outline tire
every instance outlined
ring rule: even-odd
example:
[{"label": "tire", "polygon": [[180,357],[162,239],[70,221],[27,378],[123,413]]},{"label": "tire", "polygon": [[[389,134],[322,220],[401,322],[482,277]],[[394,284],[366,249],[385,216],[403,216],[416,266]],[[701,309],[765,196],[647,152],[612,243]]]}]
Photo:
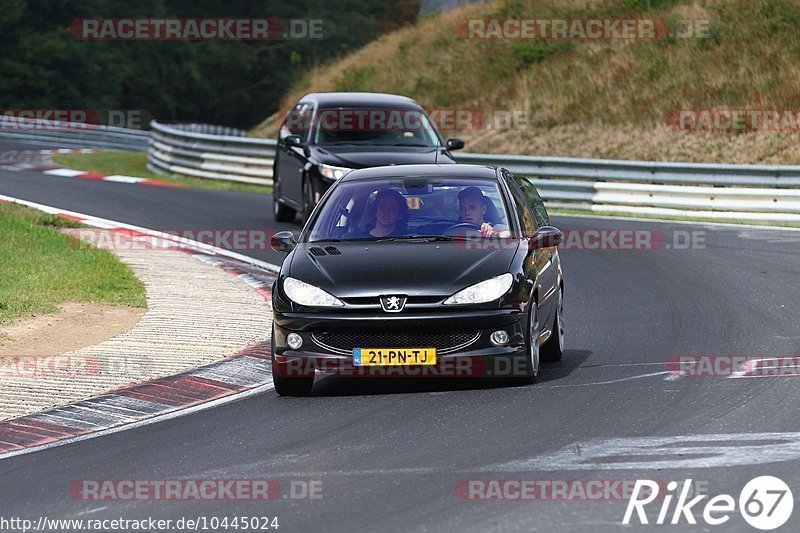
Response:
[{"label": "tire", "polygon": [[558,293],[558,301],[556,309],[556,314],[552,328],[552,334],[545,344],[541,346],[540,353],[541,361],[546,362],[556,362],[562,359],[564,351],[564,332],[563,309],[563,288],[559,288]]},{"label": "tire", "polygon": [[303,183],[302,191],[303,201],[303,224],[307,223],[314,208],[313,189],[310,181],[307,178]]},{"label": "tire", "polygon": [[276,222],[292,222],[296,216],[296,210],[279,202],[278,200],[279,196],[279,183],[276,179],[273,190],[272,207],[273,205],[273,217]]},{"label": "tire", "polygon": [[[288,376],[285,363],[282,365],[276,362],[274,354],[274,339],[271,343],[271,353],[272,373],[275,390],[279,396],[294,396],[301,397],[310,395],[313,387],[314,379],[314,374],[302,376]],[[273,340],[274,338],[274,328],[273,330]]]},{"label": "tire", "polygon": [[272,358],[273,372],[273,382],[275,387],[275,391],[281,396],[290,396],[301,397],[310,395],[313,387],[314,379],[314,375],[308,376],[295,376],[291,377],[287,376],[285,369],[281,372],[277,367],[277,365],[273,354]]},{"label": "tire", "polygon": [[528,321],[528,333],[525,345],[526,349],[526,356],[524,364],[525,375],[513,380],[522,385],[526,385],[534,383],[540,366],[540,349],[538,341],[539,333],[538,310],[536,300],[531,303],[532,310],[529,314]]}]

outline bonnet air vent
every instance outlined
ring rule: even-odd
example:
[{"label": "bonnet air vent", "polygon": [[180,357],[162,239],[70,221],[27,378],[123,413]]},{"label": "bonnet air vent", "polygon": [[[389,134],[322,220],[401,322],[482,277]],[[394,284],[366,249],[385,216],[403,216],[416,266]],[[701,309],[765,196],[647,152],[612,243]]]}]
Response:
[{"label": "bonnet air vent", "polygon": [[308,249],[310,253],[315,256],[322,256],[326,255],[326,252],[320,247],[312,247]]},{"label": "bonnet air vent", "polygon": [[336,247],[332,246],[328,246],[324,249],[328,254],[333,255],[341,255],[341,252]]}]

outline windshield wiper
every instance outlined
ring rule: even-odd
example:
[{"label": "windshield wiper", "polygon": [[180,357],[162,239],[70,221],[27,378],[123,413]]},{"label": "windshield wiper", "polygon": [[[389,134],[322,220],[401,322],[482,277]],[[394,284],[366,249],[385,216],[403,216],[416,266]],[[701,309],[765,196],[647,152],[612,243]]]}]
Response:
[{"label": "windshield wiper", "polygon": [[394,143],[396,144],[391,144],[386,146],[405,147],[422,147],[435,148],[435,146],[430,145],[426,144],[416,143]]},{"label": "windshield wiper", "polygon": [[428,242],[459,240],[466,240],[466,237],[458,236],[430,235],[406,235],[402,236],[397,236],[378,239],[376,242],[410,240],[414,240]]}]

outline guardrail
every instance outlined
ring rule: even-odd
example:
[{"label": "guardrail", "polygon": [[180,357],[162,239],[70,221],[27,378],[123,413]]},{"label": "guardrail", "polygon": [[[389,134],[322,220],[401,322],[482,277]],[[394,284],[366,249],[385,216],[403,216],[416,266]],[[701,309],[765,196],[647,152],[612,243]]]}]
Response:
[{"label": "guardrail", "polygon": [[456,157],[462,163],[501,165],[516,174],[530,177],[549,206],[557,208],[578,208],[598,212],[614,212],[634,215],[685,216],[724,220],[800,222],[800,166],[702,164],[522,156],[463,153]]},{"label": "guardrail", "polygon": [[227,133],[218,133],[202,132],[203,125],[166,125],[151,120],[150,142],[148,152],[148,167],[152,172],[167,173],[203,178],[208,178],[262,185],[272,185],[272,167],[277,141],[265,139],[247,138],[242,130],[232,130]]},{"label": "guardrail", "polygon": [[30,119],[0,115],[0,138],[4,138],[22,141],[30,144],[45,145],[54,148],[101,148],[121,150],[143,150],[148,147],[148,131],[98,125],[40,119]]},{"label": "guardrail", "polygon": [[[800,222],[800,166],[698,164],[463,153],[458,153],[457,160],[462,163],[500,165],[517,174],[529,177],[550,207],[643,215],[691,216],[704,218]],[[239,129],[203,124],[162,124],[152,120],[149,131],[67,122],[0,116],[0,137],[53,147],[90,147],[129,150],[148,150],[148,168],[155,172],[264,185],[272,185],[272,168],[276,147],[275,140],[249,138]]]}]

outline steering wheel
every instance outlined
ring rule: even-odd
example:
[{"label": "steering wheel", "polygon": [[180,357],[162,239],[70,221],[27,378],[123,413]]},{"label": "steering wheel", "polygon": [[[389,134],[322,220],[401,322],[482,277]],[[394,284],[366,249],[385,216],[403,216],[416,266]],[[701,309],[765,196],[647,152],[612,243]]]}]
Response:
[{"label": "steering wheel", "polygon": [[443,235],[449,236],[454,234],[460,229],[467,230],[471,229],[480,231],[480,226],[475,224],[469,223],[458,223],[451,226],[443,231]]}]

